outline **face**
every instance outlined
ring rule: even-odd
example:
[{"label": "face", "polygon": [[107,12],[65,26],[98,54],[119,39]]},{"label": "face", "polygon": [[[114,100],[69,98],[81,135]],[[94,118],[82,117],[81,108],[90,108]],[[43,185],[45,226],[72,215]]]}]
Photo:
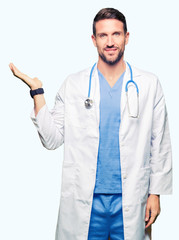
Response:
[{"label": "face", "polygon": [[123,24],[121,21],[114,19],[105,19],[97,22],[96,23],[96,36],[92,35],[92,39],[94,44],[98,51],[99,57],[101,60],[110,65],[114,65],[120,61],[123,56],[125,48],[125,46],[128,42],[129,35],[128,31],[126,34],[124,33]]}]

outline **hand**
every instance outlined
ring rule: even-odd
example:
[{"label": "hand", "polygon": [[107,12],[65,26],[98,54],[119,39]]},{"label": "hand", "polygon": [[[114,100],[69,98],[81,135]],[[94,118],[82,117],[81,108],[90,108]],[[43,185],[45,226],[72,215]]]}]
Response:
[{"label": "hand", "polygon": [[146,211],[145,220],[146,224],[145,228],[147,228],[152,224],[154,223],[160,213],[161,209],[160,211],[160,196],[158,195],[151,194],[148,198],[146,207]]},{"label": "hand", "polygon": [[39,88],[43,87],[42,86],[42,82],[37,78],[36,77],[32,79],[33,78],[31,78],[25,74],[21,72],[17,69],[13,63],[10,63],[9,66],[14,76],[15,76],[20,79],[25,83],[33,90]]}]

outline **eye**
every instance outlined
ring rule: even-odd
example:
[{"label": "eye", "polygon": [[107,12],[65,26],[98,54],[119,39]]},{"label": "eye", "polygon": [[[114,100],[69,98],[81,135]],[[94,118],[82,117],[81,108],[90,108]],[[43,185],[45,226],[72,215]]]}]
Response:
[{"label": "eye", "polygon": [[121,34],[119,32],[115,32],[114,34],[115,36],[119,36]]},{"label": "eye", "polygon": [[100,34],[100,38],[104,38],[106,35],[107,34]]}]

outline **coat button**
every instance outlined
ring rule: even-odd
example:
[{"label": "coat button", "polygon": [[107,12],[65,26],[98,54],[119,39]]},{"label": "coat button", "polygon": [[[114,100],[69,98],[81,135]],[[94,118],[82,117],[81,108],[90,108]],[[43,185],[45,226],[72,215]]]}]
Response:
[{"label": "coat button", "polygon": [[128,212],[129,210],[129,208],[127,206],[125,209],[125,212]]},{"label": "coat button", "polygon": [[123,175],[123,178],[124,180],[128,178],[127,177],[126,175]]}]

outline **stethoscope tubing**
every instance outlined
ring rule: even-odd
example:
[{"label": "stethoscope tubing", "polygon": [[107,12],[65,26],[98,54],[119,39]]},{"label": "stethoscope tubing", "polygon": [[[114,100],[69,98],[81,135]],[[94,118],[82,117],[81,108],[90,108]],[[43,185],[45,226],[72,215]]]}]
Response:
[{"label": "stethoscope tubing", "polygon": [[126,83],[125,90],[127,93],[128,89],[128,85],[129,83],[133,83],[135,85],[137,92],[137,94],[139,94],[139,90],[137,85],[135,81],[133,81],[133,74],[132,69],[129,63],[127,61],[128,67],[129,65],[130,72],[131,80],[130,80]]},{"label": "stethoscope tubing", "polygon": [[96,65],[96,63],[95,63],[92,68],[90,73],[89,86],[88,94],[88,98],[90,98],[91,84],[92,76],[94,68]]},{"label": "stethoscope tubing", "polygon": [[[139,116],[139,89],[136,83],[133,79],[133,74],[132,69],[129,63],[127,62],[130,72],[130,77],[131,79],[126,83],[125,90],[127,98],[127,102],[128,108],[129,116],[133,118],[138,118]],[[129,104],[128,99],[128,85],[129,83],[133,83],[135,85],[137,94],[137,114],[136,116],[132,116],[130,112]],[[96,62],[92,67],[90,74],[89,82],[88,97],[85,101],[85,107],[89,109],[90,108],[91,108],[93,104],[93,100],[91,99],[90,98],[91,85],[92,77],[93,72],[96,65]]]}]

